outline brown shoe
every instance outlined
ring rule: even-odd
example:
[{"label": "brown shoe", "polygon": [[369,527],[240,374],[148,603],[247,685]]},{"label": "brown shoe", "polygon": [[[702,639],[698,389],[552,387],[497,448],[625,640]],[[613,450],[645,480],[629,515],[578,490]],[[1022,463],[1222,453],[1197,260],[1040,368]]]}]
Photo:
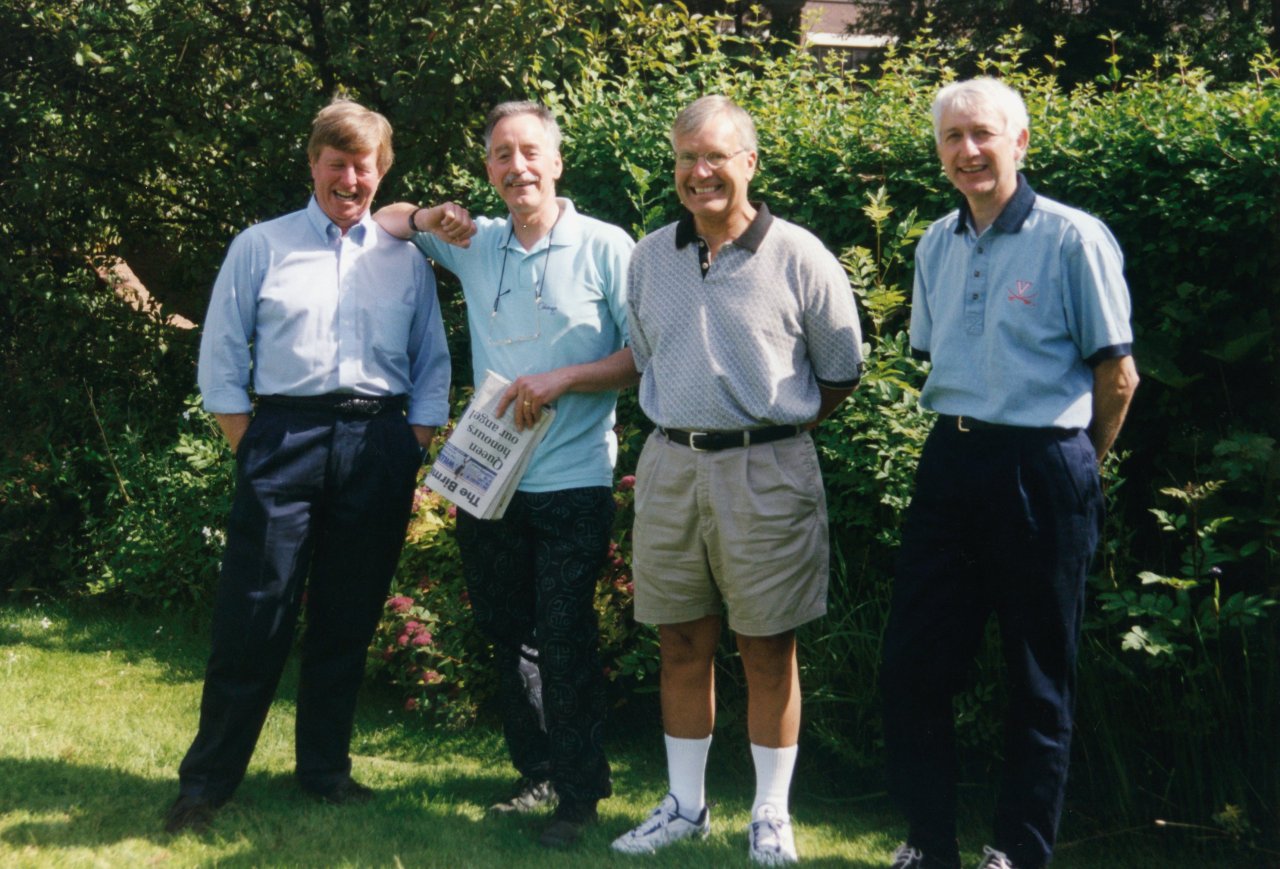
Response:
[{"label": "brown shoe", "polygon": [[203,796],[180,795],[170,807],[166,813],[164,829],[167,833],[174,834],[189,830],[198,834],[204,833],[210,825],[221,803],[216,802]]}]

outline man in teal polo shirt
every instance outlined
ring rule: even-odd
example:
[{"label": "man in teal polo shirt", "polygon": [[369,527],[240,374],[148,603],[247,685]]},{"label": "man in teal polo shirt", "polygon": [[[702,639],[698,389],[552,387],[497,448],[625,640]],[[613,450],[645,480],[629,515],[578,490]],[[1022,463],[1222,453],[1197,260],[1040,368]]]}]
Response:
[{"label": "man in teal polo shirt", "polygon": [[[554,405],[557,414],[537,449],[503,518],[489,522],[458,513],[458,536],[472,607],[479,626],[493,641],[499,670],[506,742],[521,778],[513,798],[492,808],[498,812],[527,811],[558,802],[553,820],[539,841],[554,848],[574,843],[584,824],[595,821],[597,800],[611,795],[610,771],[602,747],[606,688],[599,656],[593,592],[608,549],[613,517],[612,476],[617,444],[613,429],[617,391],[638,381],[626,330],[626,273],[633,242],[622,229],[579,214],[571,202],[554,194],[562,169],[559,128],[549,110],[537,103],[513,102],[500,104],[488,115],[485,132],[487,175],[510,209],[506,217],[476,220],[476,233],[463,247],[443,243],[429,233],[463,235],[471,217],[452,202],[425,209],[402,203],[382,209],[376,218],[390,233],[412,238],[424,254],[459,276],[467,305],[473,372],[478,383],[490,369],[513,381],[497,411],[513,406],[517,426],[533,425],[545,407]],[[532,674],[541,679],[541,701],[528,684]]]},{"label": "man in teal polo shirt", "polygon": [[937,151],[946,175],[962,196],[959,208],[930,226],[917,248],[910,339],[913,350],[933,363],[919,403],[939,415],[919,461],[915,494],[907,516],[883,652],[882,683],[890,790],[908,818],[908,840],[893,856],[894,869],[958,869],[953,702],[993,611],[1000,629],[1010,696],[1005,719],[1005,757],[992,846],[986,847],[981,869],[1041,869],[1051,858],[1064,793],[1072,729],[1076,659],[1088,566],[1097,543],[1103,507],[1097,464],[1116,439],[1139,379],[1131,354],[1130,303],[1119,246],[1098,219],[1036,194],[1017,170],[1029,141],[1027,110],[1018,94],[994,79],[975,79],[943,87],[932,104]]}]

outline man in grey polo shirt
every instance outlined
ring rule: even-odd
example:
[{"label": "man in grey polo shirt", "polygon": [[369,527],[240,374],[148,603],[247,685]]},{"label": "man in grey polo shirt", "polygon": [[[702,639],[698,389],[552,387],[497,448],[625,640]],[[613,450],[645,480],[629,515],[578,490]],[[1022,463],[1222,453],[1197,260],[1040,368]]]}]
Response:
[{"label": "man in grey polo shirt", "polygon": [[1130,305],[1120,250],[1106,226],[1089,215],[1036,194],[1017,170],[1029,142],[1027,112],[1019,95],[994,79],[975,79],[943,87],[932,104],[937,150],[946,176],[963,196],[959,208],[932,225],[917,248],[910,338],[912,349],[933,363],[919,402],[940,415],[920,457],[914,498],[907,516],[884,646],[882,676],[889,783],[909,822],[908,840],[893,856],[895,869],[955,869],[960,866],[955,824],[956,783],[952,702],[994,611],[1000,628],[1010,696],[1005,723],[1005,766],[996,813],[994,847],[986,847],[981,869],[1041,869],[1051,857],[1065,786],[1072,726],[1076,659],[1087,569],[1098,540],[1102,509],[1098,464],[1119,432],[1138,380],[1131,353]]},{"label": "man in grey polo shirt", "polygon": [[677,193],[686,211],[679,221],[650,234],[637,245],[630,266],[628,311],[643,410],[657,425],[638,463],[633,563],[636,619],[660,626],[661,693],[670,793],[645,821],[613,842],[617,851],[647,854],[677,839],[706,835],[710,826],[703,779],[714,719],[713,661],[725,610],[736,637],[748,684],[748,730],[757,776],[749,845],[751,859],[770,865],[797,860],[787,803],[799,732],[800,704],[795,628],[825,613],[829,558],[825,497],[810,429],[851,393],[861,375],[861,336],[851,289],[842,267],[813,235],[748,201],[748,186],[757,168],[756,133],[750,115],[723,96],[705,96],[681,111],[672,128]]}]

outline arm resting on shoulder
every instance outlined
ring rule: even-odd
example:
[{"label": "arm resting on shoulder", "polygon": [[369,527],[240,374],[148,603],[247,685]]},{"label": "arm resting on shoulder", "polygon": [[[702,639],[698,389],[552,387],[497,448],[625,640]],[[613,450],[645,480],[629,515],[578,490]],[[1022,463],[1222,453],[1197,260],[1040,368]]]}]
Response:
[{"label": "arm resting on shoulder", "polygon": [[233,453],[237,450],[240,442],[250,423],[251,415],[247,413],[234,413],[230,414],[214,413],[214,417],[230,446]]},{"label": "arm resting on shoulder", "polygon": [[1139,376],[1132,356],[1122,356],[1099,363],[1093,370],[1093,419],[1089,428],[1089,434],[1100,463],[1113,444],[1123,425],[1131,401],[1139,383]]},{"label": "arm resting on shoulder", "polygon": [[476,233],[476,226],[468,211],[457,203],[448,202],[430,207],[420,207],[412,203],[398,202],[379,209],[372,217],[387,233],[402,239],[411,239],[416,231],[431,233],[444,242],[461,247],[469,247],[471,237]]},{"label": "arm resting on shoulder", "polygon": [[596,392],[617,390],[634,385],[640,381],[630,346],[625,348],[594,362],[567,366],[538,374],[521,376],[515,380],[502,396],[496,408],[498,416],[503,416],[508,405],[515,404],[515,422],[518,429],[532,426],[539,417],[542,407],[553,402],[565,392]]}]

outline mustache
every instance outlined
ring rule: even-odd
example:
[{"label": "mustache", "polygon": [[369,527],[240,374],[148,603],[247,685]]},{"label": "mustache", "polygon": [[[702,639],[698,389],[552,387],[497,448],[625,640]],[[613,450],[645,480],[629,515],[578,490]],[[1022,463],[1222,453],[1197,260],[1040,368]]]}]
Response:
[{"label": "mustache", "polygon": [[526,175],[523,173],[514,173],[509,173],[503,177],[503,185],[508,186],[519,181],[523,181],[527,180],[536,182],[540,179],[535,175]]}]

